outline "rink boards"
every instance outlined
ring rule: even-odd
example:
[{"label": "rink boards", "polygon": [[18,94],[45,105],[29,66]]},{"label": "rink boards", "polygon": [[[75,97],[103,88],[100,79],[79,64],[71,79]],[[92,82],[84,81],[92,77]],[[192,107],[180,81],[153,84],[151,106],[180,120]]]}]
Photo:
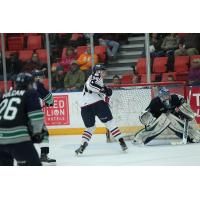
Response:
[{"label": "rink boards", "polygon": [[[81,134],[84,129],[84,125],[81,117],[80,110],[80,104],[82,96],[82,92],[73,92],[69,93],[53,93],[55,103],[53,108],[44,108],[45,116],[45,122],[48,128],[50,135],[70,135]],[[116,123],[119,127],[123,133],[132,133],[142,128],[142,124],[140,122],[138,117],[142,110],[146,108],[149,103],[151,99],[151,89],[142,89],[139,91],[132,91],[132,95],[134,98],[128,100],[124,99],[123,91],[121,90],[113,92],[113,96],[110,101],[110,107],[113,113],[114,118]],[[200,123],[200,91],[199,93],[200,87],[194,89],[191,99],[192,105],[191,105],[197,114],[197,119],[199,125]],[[107,132],[103,124],[96,118],[96,134],[103,134]],[[142,95],[142,101],[140,100]]]}]

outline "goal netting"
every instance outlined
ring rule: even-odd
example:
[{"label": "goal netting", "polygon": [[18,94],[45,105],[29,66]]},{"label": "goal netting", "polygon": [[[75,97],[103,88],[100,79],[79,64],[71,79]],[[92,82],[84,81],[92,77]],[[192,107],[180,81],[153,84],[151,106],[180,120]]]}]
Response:
[{"label": "goal netting", "polygon": [[[186,99],[186,87],[185,82],[161,82],[155,83],[134,84],[112,85],[108,86],[113,89],[113,94],[109,100],[109,104],[115,121],[117,125],[125,136],[125,137],[129,137],[135,135],[135,133],[143,128],[143,127],[139,120],[139,114],[146,109],[150,102],[153,97],[157,96],[158,91],[160,87],[165,87],[170,90],[171,93],[175,93],[184,96]],[[171,133],[170,136],[171,138]]]}]

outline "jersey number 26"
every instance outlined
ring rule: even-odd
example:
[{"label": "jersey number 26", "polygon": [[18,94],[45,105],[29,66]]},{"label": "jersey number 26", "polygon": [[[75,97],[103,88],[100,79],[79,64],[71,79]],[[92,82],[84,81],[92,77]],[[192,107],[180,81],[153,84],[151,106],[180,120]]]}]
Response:
[{"label": "jersey number 26", "polygon": [[21,99],[16,97],[9,99],[5,99],[1,102],[0,107],[0,121],[3,117],[4,120],[11,120],[15,119],[15,118],[17,114],[18,108],[17,109],[16,104],[20,104],[21,103]]}]

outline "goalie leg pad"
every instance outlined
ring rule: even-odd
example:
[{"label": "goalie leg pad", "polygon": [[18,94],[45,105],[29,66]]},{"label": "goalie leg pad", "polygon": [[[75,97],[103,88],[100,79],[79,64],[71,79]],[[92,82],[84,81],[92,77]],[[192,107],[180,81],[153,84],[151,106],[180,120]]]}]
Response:
[{"label": "goalie leg pad", "polygon": [[115,139],[120,140],[118,139],[122,138],[122,135],[119,129],[116,125],[114,121],[115,120],[109,120],[111,121],[107,121],[105,124],[106,127],[110,132]]},{"label": "goalie leg pad", "polygon": [[169,126],[170,122],[170,121],[167,117],[164,113],[158,118],[151,124],[143,130],[137,133],[134,139],[135,139],[136,142],[140,144],[146,144],[159,135]]},{"label": "goalie leg pad", "polygon": [[[180,137],[182,136],[184,129],[184,121],[178,118],[174,115],[173,114],[169,114],[168,117],[170,119],[171,123],[169,127],[171,129],[176,132],[178,133],[176,134]],[[196,143],[200,142],[200,130],[199,132],[191,121],[188,128],[188,136],[191,141]]]}]

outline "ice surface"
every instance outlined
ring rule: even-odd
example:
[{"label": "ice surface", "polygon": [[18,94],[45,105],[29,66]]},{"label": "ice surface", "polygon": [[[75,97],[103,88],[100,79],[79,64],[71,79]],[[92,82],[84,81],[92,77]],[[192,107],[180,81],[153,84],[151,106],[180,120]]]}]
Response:
[{"label": "ice surface", "polygon": [[106,139],[105,135],[94,135],[89,145],[83,154],[77,157],[74,152],[80,145],[81,137],[79,134],[74,136],[50,136],[50,157],[57,159],[57,165],[62,166],[139,166],[137,165],[146,166],[199,166],[200,164],[200,144],[196,144],[178,145],[175,146],[169,145],[169,142],[158,140],[153,142],[148,146],[143,147],[134,145],[129,141],[126,142],[129,148],[127,153],[122,152],[121,148],[117,142],[111,143],[106,143]]}]

